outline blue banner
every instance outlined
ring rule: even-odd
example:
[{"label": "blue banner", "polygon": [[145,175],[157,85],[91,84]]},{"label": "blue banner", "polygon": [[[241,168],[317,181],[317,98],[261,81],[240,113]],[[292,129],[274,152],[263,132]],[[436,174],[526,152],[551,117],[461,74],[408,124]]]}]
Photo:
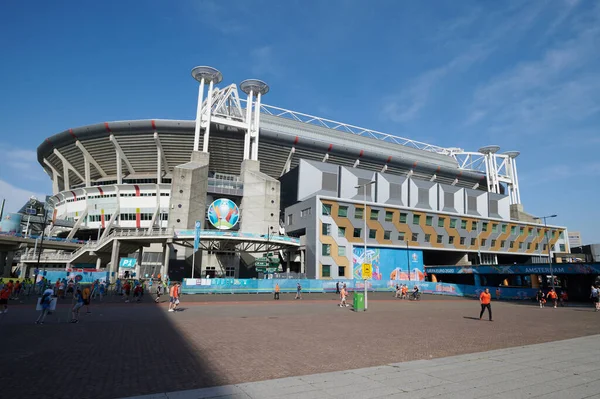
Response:
[{"label": "blue banner", "polygon": [[135,258],[121,258],[119,262],[119,267],[128,268],[135,268],[135,267],[137,264],[137,259]]},{"label": "blue banner", "polygon": [[[262,293],[274,293],[275,284],[279,284],[280,292],[296,293],[297,283],[301,285],[302,291],[308,293],[320,293],[335,292],[337,281],[341,285],[345,284],[349,291],[364,290],[364,280],[335,280],[287,279],[269,279],[265,280],[251,279],[215,279],[185,279],[181,289],[184,294],[209,294]],[[407,284],[410,293],[415,285],[419,287],[420,292],[428,294],[473,297],[478,297],[485,288],[489,288],[492,295],[505,299],[514,299],[523,300],[533,298],[538,290],[532,288],[498,287],[484,287],[467,285],[407,280],[367,280],[367,291],[386,292],[394,292],[397,284]]]},{"label": "blue banner", "polygon": [[429,274],[514,274],[540,274],[544,275],[557,274],[600,274],[600,264],[596,263],[592,264],[572,263],[552,263],[552,272],[550,266],[546,264],[514,265],[492,265],[470,266],[429,266],[425,267],[425,271]]},{"label": "blue banner", "polygon": [[200,221],[196,221],[195,225],[194,244],[194,252],[198,251],[200,241],[201,223]]}]

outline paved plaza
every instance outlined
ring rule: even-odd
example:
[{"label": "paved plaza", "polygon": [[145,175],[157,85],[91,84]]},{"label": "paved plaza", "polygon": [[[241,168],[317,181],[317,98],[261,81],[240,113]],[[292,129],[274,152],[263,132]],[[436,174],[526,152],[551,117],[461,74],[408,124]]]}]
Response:
[{"label": "paved plaza", "polygon": [[[518,377],[527,377],[530,369],[541,367],[550,378],[546,384],[535,374],[530,383],[557,386],[557,374],[570,375],[565,366],[575,367],[580,378],[588,378],[586,373],[600,369],[600,361],[588,361],[590,356],[598,358],[596,338],[582,341],[590,348],[573,351],[560,347],[541,350],[545,357],[543,362],[520,354],[523,349],[512,349],[513,358],[498,364],[490,362],[491,357],[502,357],[501,352],[463,357],[464,362],[478,362],[457,366],[447,357],[600,334],[600,315],[590,307],[540,308],[531,303],[493,302],[494,322],[478,321],[479,305],[477,300],[428,296],[418,302],[393,300],[390,293],[372,294],[368,312],[354,313],[348,308],[338,308],[335,294],[305,295],[305,299],[294,301],[291,295],[283,294],[281,301],[273,301],[265,295],[184,296],[181,311],[168,314],[166,303],[126,303],[113,299],[101,304],[93,304],[91,315],[82,315],[80,324],[68,324],[69,306],[63,303],[44,325],[35,325],[36,312],[30,303],[11,306],[9,312],[0,316],[1,361],[3,365],[0,381],[3,396],[25,398],[117,398],[231,385],[228,389],[241,389],[247,383],[277,379],[295,384],[298,376],[312,376],[314,390],[340,387],[336,394],[352,380],[378,385],[378,378],[397,371],[415,378],[409,387],[456,384],[479,393],[477,383],[501,383],[496,375],[519,371]],[[239,397],[262,397],[265,382],[247,388]],[[330,382],[329,372],[341,372],[332,384],[317,385],[320,377]],[[397,384],[391,393],[368,388],[372,393],[398,394],[408,390]],[[410,361],[399,366],[383,366],[381,374],[374,370],[355,370]],[[366,397],[357,393],[352,390],[344,396]],[[453,381],[454,375],[463,374],[461,381]],[[505,368],[494,371],[492,365]],[[521,365],[511,370],[513,362]]]}]

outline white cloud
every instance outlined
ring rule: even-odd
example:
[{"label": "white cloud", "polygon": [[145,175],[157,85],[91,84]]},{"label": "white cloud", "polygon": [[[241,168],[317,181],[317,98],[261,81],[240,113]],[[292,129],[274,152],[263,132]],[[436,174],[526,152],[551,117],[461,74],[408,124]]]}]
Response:
[{"label": "white cloud", "polygon": [[[41,180],[48,179],[37,159],[37,155],[36,151],[32,150],[17,148],[0,142],[0,151],[3,155],[3,171],[9,168],[12,175],[16,175],[20,178],[31,180]],[[6,175],[6,173],[1,174]]]},{"label": "white cloud", "polygon": [[5,199],[6,201],[5,205],[4,212],[16,212],[28,201],[31,196],[34,196],[40,200],[44,201],[46,194],[27,190],[17,187],[1,179],[0,180],[0,200]]}]

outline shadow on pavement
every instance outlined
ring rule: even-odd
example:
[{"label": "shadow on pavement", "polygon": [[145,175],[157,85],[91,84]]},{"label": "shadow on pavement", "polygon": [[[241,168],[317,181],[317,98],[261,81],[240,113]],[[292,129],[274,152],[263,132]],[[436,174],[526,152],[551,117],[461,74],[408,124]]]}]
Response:
[{"label": "shadow on pavement", "polygon": [[71,309],[66,303],[58,307],[54,314],[47,317],[44,325],[33,324],[38,315],[33,305],[13,306],[0,320],[0,338],[2,345],[0,352],[0,361],[3,366],[0,375],[1,396],[7,398],[114,398],[219,385],[224,383],[204,359],[200,350],[191,346],[172,320],[178,312],[168,313],[166,305],[152,303],[149,297],[144,304],[108,303],[92,307],[92,314],[86,315],[82,313],[78,324],[67,323]]}]

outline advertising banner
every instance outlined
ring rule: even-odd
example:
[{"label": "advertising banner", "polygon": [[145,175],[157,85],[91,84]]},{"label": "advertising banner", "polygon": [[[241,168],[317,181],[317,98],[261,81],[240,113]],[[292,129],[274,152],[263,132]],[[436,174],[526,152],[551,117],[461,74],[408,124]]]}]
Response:
[{"label": "advertising banner", "polygon": [[[353,273],[354,279],[362,280],[362,263],[370,263],[372,266],[372,280],[409,280],[420,281],[424,280],[424,276],[423,255],[421,250],[397,248],[383,248],[367,247],[367,252],[365,256],[363,247],[357,246],[353,246]],[[410,270],[410,279],[409,276],[409,268]]]},{"label": "advertising banner", "polygon": [[[492,265],[470,266],[429,266],[425,267],[425,271],[430,274],[525,274],[538,274],[547,275],[551,274],[550,266],[547,264],[531,264],[529,265]],[[561,263],[554,263],[552,266],[552,273],[556,274],[600,274],[600,264]]]}]

